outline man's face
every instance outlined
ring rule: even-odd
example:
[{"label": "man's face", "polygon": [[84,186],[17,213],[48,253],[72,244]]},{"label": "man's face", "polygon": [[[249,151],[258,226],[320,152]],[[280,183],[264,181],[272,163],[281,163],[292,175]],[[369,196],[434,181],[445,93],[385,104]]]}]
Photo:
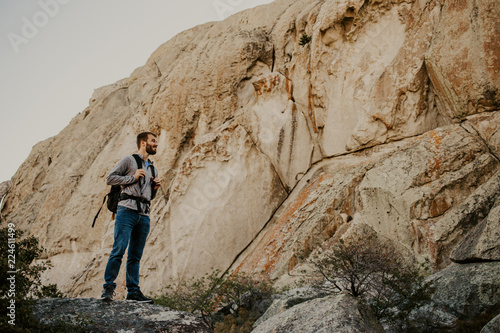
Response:
[{"label": "man's face", "polygon": [[146,142],[146,152],[151,155],[155,155],[156,154],[158,145],[156,137],[155,138],[152,134],[148,135],[148,139]]}]

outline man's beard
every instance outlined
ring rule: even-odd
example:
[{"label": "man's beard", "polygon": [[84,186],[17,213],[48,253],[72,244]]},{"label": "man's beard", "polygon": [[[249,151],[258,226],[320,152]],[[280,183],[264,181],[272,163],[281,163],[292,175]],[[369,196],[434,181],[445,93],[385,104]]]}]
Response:
[{"label": "man's beard", "polygon": [[147,144],[146,145],[146,152],[150,155],[154,155],[156,154],[156,150],[154,150],[152,146]]}]

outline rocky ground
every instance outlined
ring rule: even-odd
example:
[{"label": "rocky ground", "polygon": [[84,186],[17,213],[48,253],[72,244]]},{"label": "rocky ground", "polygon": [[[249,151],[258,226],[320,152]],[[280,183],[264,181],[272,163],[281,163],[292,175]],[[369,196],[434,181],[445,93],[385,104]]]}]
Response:
[{"label": "rocky ground", "polygon": [[[500,305],[500,262],[483,262],[479,263],[455,264],[429,277],[435,284],[436,289],[431,302],[413,313],[418,318],[426,317],[430,321],[425,323],[417,322],[423,332],[448,332],[464,330],[467,326],[471,332],[481,329],[481,333],[496,333],[500,332],[498,324]],[[108,302],[90,298],[55,298],[40,300],[35,306],[34,315],[44,324],[54,324],[60,321],[76,325],[90,332],[211,332],[199,317],[185,312],[175,311],[156,305],[135,303],[131,301],[119,300]],[[319,296],[306,287],[289,291],[282,295],[275,296],[275,300],[264,315],[255,323],[253,332],[258,333],[274,332],[279,333],[360,332],[395,332],[378,320],[371,309],[360,300],[345,292],[328,296]]]},{"label": "rocky ground", "polygon": [[200,318],[188,313],[170,310],[161,306],[122,300],[117,300],[110,302],[104,302],[100,299],[86,298],[54,298],[52,299],[44,299],[38,302],[34,309],[35,318],[39,318],[40,322],[44,324],[55,324],[60,321],[76,325],[89,332],[142,332],[148,333],[159,332],[180,333],[211,332]]}]

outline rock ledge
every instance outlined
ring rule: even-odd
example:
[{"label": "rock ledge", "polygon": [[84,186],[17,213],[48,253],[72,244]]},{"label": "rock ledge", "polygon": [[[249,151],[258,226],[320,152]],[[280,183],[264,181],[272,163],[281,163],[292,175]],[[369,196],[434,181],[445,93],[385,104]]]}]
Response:
[{"label": "rock ledge", "polygon": [[108,302],[104,302],[99,299],[87,298],[47,298],[39,301],[34,308],[34,317],[39,319],[42,324],[55,324],[59,321],[84,326],[86,331],[93,332],[167,332],[171,333],[196,332],[211,332],[201,319],[192,314],[168,309],[158,305],[139,303],[133,301],[119,300]]}]

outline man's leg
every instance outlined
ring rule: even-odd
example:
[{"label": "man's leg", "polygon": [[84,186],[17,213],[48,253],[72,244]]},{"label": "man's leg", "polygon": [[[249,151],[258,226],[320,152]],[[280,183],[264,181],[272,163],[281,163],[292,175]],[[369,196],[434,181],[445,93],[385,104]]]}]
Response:
[{"label": "man's leg", "polygon": [[114,242],[112,250],[109,257],[104,276],[105,281],[104,288],[111,287],[115,288],[116,286],[115,280],[119,272],[123,256],[130,240],[132,231],[139,218],[137,212],[124,207],[118,207],[115,223],[114,234]]},{"label": "man's leg", "polygon": [[148,216],[142,216],[141,214],[139,221],[134,227],[131,234],[127,258],[126,275],[126,284],[129,294],[140,291],[139,284],[139,267],[146,241],[150,228],[150,220]]}]

